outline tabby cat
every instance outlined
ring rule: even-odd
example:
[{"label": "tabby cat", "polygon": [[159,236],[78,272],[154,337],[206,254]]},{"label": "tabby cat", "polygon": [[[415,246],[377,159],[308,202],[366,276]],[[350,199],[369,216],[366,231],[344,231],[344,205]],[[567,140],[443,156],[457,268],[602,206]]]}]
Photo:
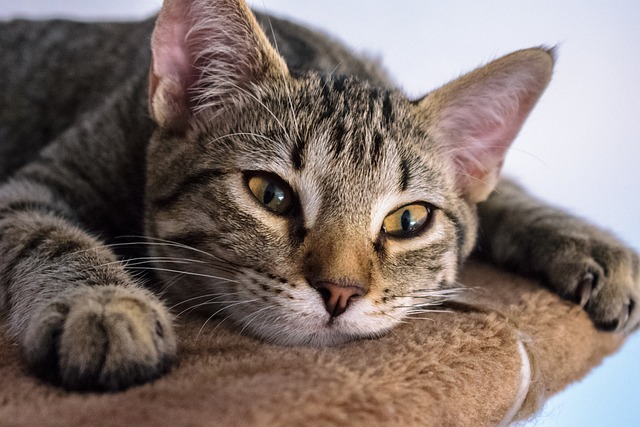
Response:
[{"label": "tabby cat", "polygon": [[406,98],[374,63],[359,58],[326,37],[282,20],[251,12],[242,0],[166,0],[157,20],[137,23],[8,22],[0,26],[0,303],[9,325],[33,371],[68,389],[116,390],[153,379],[167,370],[177,353],[171,316],[194,310],[223,318],[248,334],[277,344],[327,346],[384,333],[409,315],[427,309],[452,293],[458,269],[476,245],[497,265],[541,278],[560,295],[582,305],[600,329],[629,332],[639,324],[640,314],[635,305],[640,293],[638,256],[610,235],[531,198],[516,185],[497,179],[505,153],[551,78],[554,50],[539,47],[515,52],[474,71],[414,101]]}]

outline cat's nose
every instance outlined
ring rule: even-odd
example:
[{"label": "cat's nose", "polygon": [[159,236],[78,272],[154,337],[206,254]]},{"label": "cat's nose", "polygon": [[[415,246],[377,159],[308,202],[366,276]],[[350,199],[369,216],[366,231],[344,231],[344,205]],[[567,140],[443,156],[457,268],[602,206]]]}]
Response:
[{"label": "cat's nose", "polygon": [[351,302],[355,299],[367,293],[364,287],[356,283],[350,282],[347,284],[340,284],[329,281],[318,281],[311,284],[318,291],[322,298],[327,312],[334,318],[345,312]]}]

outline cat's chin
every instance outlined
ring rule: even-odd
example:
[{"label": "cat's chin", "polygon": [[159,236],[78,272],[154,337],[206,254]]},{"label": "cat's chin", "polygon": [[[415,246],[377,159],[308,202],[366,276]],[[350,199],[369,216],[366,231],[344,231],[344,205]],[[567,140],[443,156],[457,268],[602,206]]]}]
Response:
[{"label": "cat's chin", "polygon": [[284,325],[276,325],[265,326],[255,329],[245,327],[243,332],[268,343],[283,346],[328,347],[336,346],[359,340],[376,338],[386,333],[394,325],[387,325],[375,328],[365,327],[361,324],[354,324],[336,321],[334,322],[326,322],[312,326],[308,325],[296,327],[290,324]]}]

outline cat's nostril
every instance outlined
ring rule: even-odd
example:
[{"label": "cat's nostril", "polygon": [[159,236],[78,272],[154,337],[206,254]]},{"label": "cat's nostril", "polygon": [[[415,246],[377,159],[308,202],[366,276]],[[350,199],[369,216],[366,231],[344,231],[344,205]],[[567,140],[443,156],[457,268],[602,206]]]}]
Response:
[{"label": "cat's nostril", "polygon": [[335,318],[345,312],[351,302],[356,298],[364,295],[366,291],[363,287],[356,284],[341,285],[330,281],[318,281],[312,284],[321,296],[325,304],[325,308],[330,315]]}]

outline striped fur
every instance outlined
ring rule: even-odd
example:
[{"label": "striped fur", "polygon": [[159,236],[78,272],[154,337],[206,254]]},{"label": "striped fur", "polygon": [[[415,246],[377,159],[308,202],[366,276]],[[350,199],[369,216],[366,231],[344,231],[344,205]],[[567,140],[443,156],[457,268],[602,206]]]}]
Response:
[{"label": "striped fur", "polygon": [[[7,76],[0,102],[0,303],[32,369],[67,388],[116,390],[157,377],[168,369],[177,352],[171,317],[195,310],[227,320],[241,331],[278,344],[330,345],[384,333],[409,315],[424,312],[456,293],[456,272],[475,246],[478,220],[476,203],[484,200],[494,187],[504,153],[549,80],[554,55],[546,49],[530,49],[502,58],[414,102],[392,87],[383,71],[325,37],[285,21],[259,15],[257,22],[243,1],[230,0],[166,0],[153,36],[151,20],[137,24],[84,24],[64,22],[0,24],[0,74]],[[600,327],[629,331],[638,325],[638,257],[611,236],[530,198],[521,189],[505,182],[500,192],[479,205],[481,249],[499,264],[544,277],[559,294],[582,302]],[[430,214],[422,230],[404,239],[384,231],[385,218],[403,206],[419,203]],[[248,183],[255,176],[276,180],[291,198],[289,210],[276,214],[254,195]],[[326,292],[341,292],[356,291],[338,312]],[[267,40],[258,23],[276,40],[279,53]]]}]

